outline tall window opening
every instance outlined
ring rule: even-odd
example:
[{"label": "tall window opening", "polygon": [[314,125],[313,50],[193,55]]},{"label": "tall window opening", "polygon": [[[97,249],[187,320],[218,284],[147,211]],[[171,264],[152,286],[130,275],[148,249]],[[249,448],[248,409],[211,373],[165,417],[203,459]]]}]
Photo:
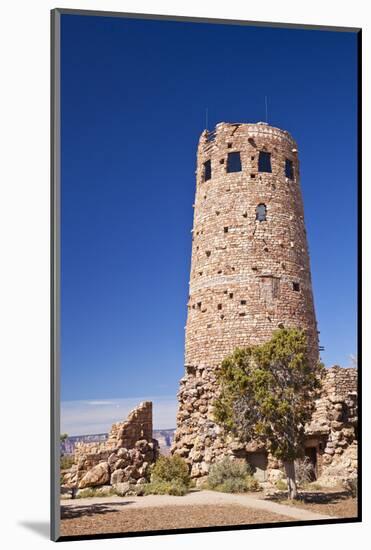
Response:
[{"label": "tall window opening", "polygon": [[227,166],[227,171],[228,173],[233,172],[238,172],[242,170],[241,163],[240,152],[230,152],[232,153],[228,153]]},{"label": "tall window opening", "polygon": [[285,164],[285,175],[287,178],[292,180],[294,178],[293,163],[290,159],[286,159]]},{"label": "tall window opening", "polygon": [[265,152],[266,151],[261,151],[259,152],[258,171],[261,172],[267,172],[271,173],[272,172],[271,165],[271,153]]},{"label": "tall window opening", "polygon": [[266,205],[262,203],[256,207],[256,221],[263,222],[261,221],[266,221]]},{"label": "tall window opening", "polygon": [[211,179],[211,160],[207,160],[204,164],[204,181]]}]

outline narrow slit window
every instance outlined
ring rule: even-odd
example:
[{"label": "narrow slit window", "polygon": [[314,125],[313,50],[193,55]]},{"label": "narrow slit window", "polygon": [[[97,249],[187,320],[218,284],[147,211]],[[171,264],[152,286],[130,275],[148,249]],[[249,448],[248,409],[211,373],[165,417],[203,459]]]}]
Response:
[{"label": "narrow slit window", "polygon": [[271,154],[267,152],[263,151],[260,151],[259,154],[258,171],[261,172],[266,172],[270,173],[272,172],[271,165]]},{"label": "narrow slit window", "polygon": [[293,163],[290,159],[286,159],[285,164],[285,176],[289,179],[294,179],[294,176]]},{"label": "narrow slit window", "polygon": [[256,208],[256,221],[263,222],[261,221],[266,221],[266,205],[261,203]]},{"label": "narrow slit window", "polygon": [[232,153],[228,153],[227,166],[227,172],[229,173],[234,172],[238,172],[242,170],[241,163],[240,152],[230,152]]},{"label": "narrow slit window", "polygon": [[203,166],[204,166],[204,181],[210,180],[211,178],[211,160],[209,160],[205,162]]}]

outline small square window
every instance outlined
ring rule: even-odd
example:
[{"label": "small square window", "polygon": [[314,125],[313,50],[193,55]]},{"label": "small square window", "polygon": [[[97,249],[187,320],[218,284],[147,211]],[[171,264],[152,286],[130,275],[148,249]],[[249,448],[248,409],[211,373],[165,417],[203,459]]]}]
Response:
[{"label": "small square window", "polygon": [[211,160],[208,160],[203,164],[204,168],[204,181],[209,181],[207,180],[211,179]]},{"label": "small square window", "polygon": [[233,297],[233,293],[230,293],[229,296],[230,299],[234,298]]},{"label": "small square window", "polygon": [[241,163],[240,152],[231,152],[233,153],[228,153],[227,166],[227,172],[230,173],[234,172],[238,172],[242,170]]},{"label": "small square window", "polygon": [[232,143],[228,143],[228,148],[232,148]]},{"label": "small square window", "polygon": [[230,229],[228,227],[224,227],[224,233],[228,233],[228,229]]},{"label": "small square window", "polygon": [[241,305],[246,305],[246,300],[241,300],[240,304],[241,302]]},{"label": "small square window", "polygon": [[258,171],[261,172],[266,172],[270,173],[272,172],[271,165],[271,154],[267,152],[263,151],[260,151],[259,154]]},{"label": "small square window", "polygon": [[218,310],[221,310],[222,308],[222,304],[218,304]]},{"label": "small square window", "polygon": [[293,282],[293,290],[299,292],[300,290],[300,284],[297,282]]}]

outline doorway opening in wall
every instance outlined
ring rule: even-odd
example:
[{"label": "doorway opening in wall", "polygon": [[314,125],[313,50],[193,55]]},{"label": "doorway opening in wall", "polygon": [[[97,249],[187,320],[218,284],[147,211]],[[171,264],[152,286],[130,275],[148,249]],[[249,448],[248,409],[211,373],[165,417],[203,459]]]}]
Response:
[{"label": "doorway opening in wall", "polygon": [[310,463],[312,466],[311,473],[311,477],[310,481],[316,481],[317,477],[317,448],[315,447],[306,447],[305,450],[305,458],[306,456],[308,460],[309,458]]},{"label": "doorway opening in wall", "polygon": [[258,480],[259,482],[263,482],[267,481],[267,473],[268,457],[266,451],[262,451],[258,452],[251,452],[247,454],[247,461],[251,468],[253,473],[254,478]]}]

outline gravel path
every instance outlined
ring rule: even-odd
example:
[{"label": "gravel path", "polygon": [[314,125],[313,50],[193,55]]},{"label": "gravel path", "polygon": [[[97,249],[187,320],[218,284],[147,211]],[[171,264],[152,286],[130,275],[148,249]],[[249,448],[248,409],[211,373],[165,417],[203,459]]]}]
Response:
[{"label": "gravel path", "polygon": [[235,505],[257,510],[264,512],[276,514],[298,521],[302,521],[326,519],[330,519],[330,516],[325,515],[302,508],[289,505],[280,504],[267,500],[263,500],[259,494],[255,495],[249,494],[230,494],[204,490],[202,491],[194,491],[184,496],[155,495],[151,495],[143,497],[119,497],[115,496],[111,497],[97,497],[62,501],[62,518],[64,509],[68,513],[71,506],[76,508],[102,504],[111,511],[122,511],[124,504],[129,510],[155,508],[160,508],[170,506],[207,506],[205,505],[218,506]]}]

